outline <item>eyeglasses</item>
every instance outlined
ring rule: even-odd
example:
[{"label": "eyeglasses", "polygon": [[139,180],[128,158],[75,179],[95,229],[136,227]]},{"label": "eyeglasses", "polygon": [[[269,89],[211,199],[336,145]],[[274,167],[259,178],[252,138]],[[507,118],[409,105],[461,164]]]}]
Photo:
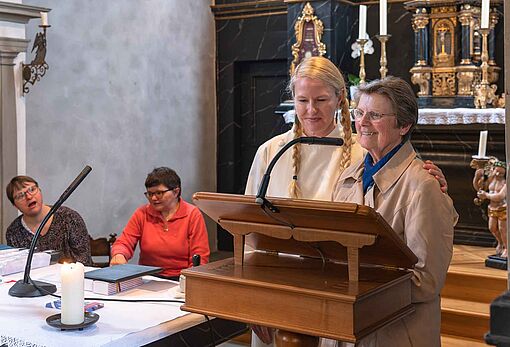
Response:
[{"label": "eyeglasses", "polygon": [[378,113],[373,111],[365,112],[359,109],[354,109],[352,110],[351,111],[351,117],[355,119],[355,120],[359,120],[365,115],[371,121],[377,121],[381,120],[384,116],[395,115],[395,113]]},{"label": "eyeglasses", "polygon": [[24,199],[25,199],[27,194],[30,194],[30,196],[34,196],[39,190],[39,187],[36,185],[35,185],[28,187],[25,191],[21,191],[12,198],[16,201],[20,201]]},{"label": "eyeglasses", "polygon": [[167,190],[151,192],[148,191],[144,193],[147,199],[151,199],[154,195],[157,199],[161,199],[166,192],[174,190],[175,189],[167,189]]}]

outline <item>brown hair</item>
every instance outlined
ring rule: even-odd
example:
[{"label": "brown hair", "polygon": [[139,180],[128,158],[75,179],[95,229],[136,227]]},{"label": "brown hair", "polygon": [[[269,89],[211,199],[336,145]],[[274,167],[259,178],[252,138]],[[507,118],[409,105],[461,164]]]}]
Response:
[{"label": "brown hair", "polygon": [[397,124],[400,128],[411,124],[410,130],[404,136],[404,140],[408,140],[418,121],[418,107],[415,95],[410,85],[402,79],[394,76],[389,76],[383,79],[373,81],[363,85],[360,84],[356,98],[359,103],[359,98],[364,94],[376,94],[384,96],[391,102],[393,110],[396,114]]},{"label": "brown hair", "polygon": [[145,183],[145,187],[148,188],[160,185],[161,184],[165,186],[169,189],[179,188],[178,199],[181,195],[181,182],[180,178],[174,170],[167,167],[158,167],[148,174]]},{"label": "brown hair", "polygon": [[20,175],[21,176],[17,176],[13,177],[6,187],[6,193],[7,197],[11,203],[12,204],[14,205],[14,191],[17,190],[21,190],[27,182],[28,183],[34,183],[38,187],[38,183],[32,177]]},{"label": "brown hair", "polygon": [[[340,106],[341,112],[340,123],[342,127],[344,136],[344,142],[342,156],[340,161],[339,170],[343,170],[350,165],[351,158],[352,136],[351,122],[348,103],[346,96],[346,89],[344,80],[342,75],[338,68],[328,59],[323,57],[310,57],[302,61],[296,68],[293,73],[289,82],[288,88],[293,98],[296,80],[305,77],[316,79],[321,81],[334,90],[336,96],[341,99]],[[300,144],[293,146],[292,158],[294,175],[289,188],[290,197],[299,198],[301,193],[298,184],[297,179],[300,168]],[[295,123],[293,129],[295,139],[303,135],[303,129],[296,114]]]}]

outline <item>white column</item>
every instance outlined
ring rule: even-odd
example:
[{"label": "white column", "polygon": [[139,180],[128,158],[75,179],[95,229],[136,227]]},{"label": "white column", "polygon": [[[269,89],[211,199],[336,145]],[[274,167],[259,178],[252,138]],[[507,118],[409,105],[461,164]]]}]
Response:
[{"label": "white column", "polygon": [[5,243],[5,237],[4,233],[7,227],[17,215],[16,209],[11,204],[8,200],[5,194],[5,187],[11,178],[18,174],[18,166],[17,111],[16,107],[17,97],[14,68],[15,70],[14,60],[20,52],[25,52],[29,41],[24,39],[6,38],[0,38],[0,186],[1,184],[0,212],[1,242]]}]

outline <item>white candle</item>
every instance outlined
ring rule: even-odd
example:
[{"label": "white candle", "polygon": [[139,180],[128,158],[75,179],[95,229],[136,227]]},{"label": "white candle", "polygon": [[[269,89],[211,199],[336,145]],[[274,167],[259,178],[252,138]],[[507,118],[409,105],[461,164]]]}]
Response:
[{"label": "white candle", "polygon": [[84,321],[84,265],[78,262],[77,263],[63,264],[61,268],[61,324],[71,325],[80,324]]},{"label": "white candle", "polygon": [[482,0],[481,17],[481,28],[483,29],[487,29],[489,26],[489,16],[490,0]]},{"label": "white candle", "polygon": [[380,25],[379,34],[382,35],[387,35],[387,0],[380,0]]},{"label": "white candle", "polygon": [[46,12],[40,12],[41,20],[41,25],[44,26],[48,26],[48,13]]},{"label": "white candle", "polygon": [[479,147],[478,152],[478,157],[483,158],[486,156],[486,147],[487,141],[488,131],[480,131]]},{"label": "white candle", "polygon": [[359,39],[365,39],[367,38],[366,29],[367,9],[367,6],[364,5],[360,5],[359,12]]}]

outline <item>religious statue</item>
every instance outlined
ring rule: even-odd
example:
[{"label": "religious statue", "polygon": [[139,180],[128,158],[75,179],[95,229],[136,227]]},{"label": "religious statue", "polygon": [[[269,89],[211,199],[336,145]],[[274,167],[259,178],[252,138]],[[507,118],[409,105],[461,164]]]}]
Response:
[{"label": "religious statue", "polygon": [[507,207],[506,200],[506,163],[495,158],[491,157],[488,161],[483,161],[484,164],[482,168],[479,161],[474,159],[471,163],[471,167],[476,169],[473,181],[473,186],[477,192],[477,197],[474,202],[479,205],[487,204],[488,224],[490,232],[493,234],[497,241],[496,254],[503,258],[507,258],[507,246],[506,211]]}]

